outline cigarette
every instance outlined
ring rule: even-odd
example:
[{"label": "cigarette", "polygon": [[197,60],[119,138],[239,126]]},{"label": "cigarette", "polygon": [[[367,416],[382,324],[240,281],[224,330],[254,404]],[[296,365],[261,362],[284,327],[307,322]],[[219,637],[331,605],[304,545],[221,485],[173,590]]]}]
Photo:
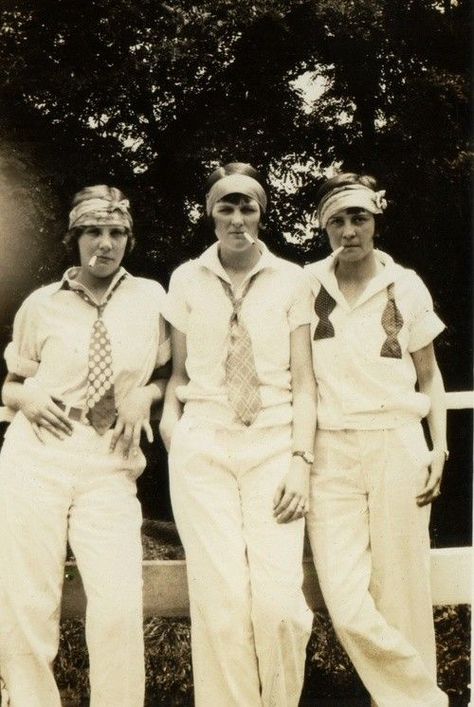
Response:
[{"label": "cigarette", "polygon": [[90,259],[88,263],[89,267],[93,268],[96,264],[97,260],[97,255],[93,255]]},{"label": "cigarette", "polygon": [[245,238],[246,238],[249,243],[254,244],[255,244],[255,240],[252,238],[248,232],[244,231],[243,234]]},{"label": "cigarette", "polygon": [[337,258],[342,251],[344,250],[344,246],[341,246],[331,253],[331,255],[333,258]]}]

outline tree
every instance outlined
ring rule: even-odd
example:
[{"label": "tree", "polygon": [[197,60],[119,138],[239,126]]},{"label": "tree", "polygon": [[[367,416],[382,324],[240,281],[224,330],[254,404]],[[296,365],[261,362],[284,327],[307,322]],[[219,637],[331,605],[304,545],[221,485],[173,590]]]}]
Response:
[{"label": "tree", "polygon": [[[195,221],[202,208],[204,176],[216,163],[236,159],[252,162],[269,177],[274,196],[266,235],[274,249],[300,261],[322,256],[327,248],[314,231],[315,192],[324,170],[337,163],[341,168],[374,171],[386,187],[391,203],[385,237],[387,247],[405,262],[411,262],[425,274],[456,334],[465,326],[463,310],[469,307],[469,289],[463,286],[454,298],[440,265],[447,266],[461,283],[469,281],[469,260],[445,245],[454,238],[463,246],[470,215],[469,186],[469,5],[466,1],[438,3],[433,0],[411,0],[403,4],[382,0],[242,0],[156,2],[152,0],[96,0],[87,4],[66,0],[9,1],[3,4],[0,57],[4,71],[0,94],[4,108],[2,135],[40,169],[42,183],[62,205],[61,220],[65,218],[68,197],[77,188],[90,181],[116,181],[131,195],[142,245],[133,265],[143,272],[165,277],[180,260],[201,251],[207,236]],[[300,90],[302,76],[320,85],[312,103],[308,103],[310,88]],[[432,257],[426,262],[426,242]]]},{"label": "tree", "polygon": [[[0,80],[0,297],[4,306],[0,335],[5,345],[13,313],[28,290],[58,276],[65,265],[60,244],[72,192],[88,183],[112,183],[124,189],[132,201],[138,242],[130,269],[160,279],[164,284],[177,263],[200,252],[209,236],[200,221],[205,175],[218,163],[237,159],[250,162],[267,175],[271,188],[271,206],[265,236],[273,250],[300,262],[320,258],[328,251],[314,224],[315,193],[324,172],[335,167],[376,173],[390,200],[382,243],[397,258],[420,272],[434,294],[437,307],[450,329],[441,339],[441,362],[449,389],[471,388],[472,332],[471,244],[467,234],[471,222],[470,131],[470,7],[467,0],[285,0],[139,0],[4,0],[1,7],[0,60],[3,71]],[[444,506],[446,528],[460,524],[456,504],[452,512]],[[456,481],[451,493],[468,498],[470,486]],[[467,466],[470,458],[468,432],[463,432]],[[156,475],[141,482],[155,490]]]}]

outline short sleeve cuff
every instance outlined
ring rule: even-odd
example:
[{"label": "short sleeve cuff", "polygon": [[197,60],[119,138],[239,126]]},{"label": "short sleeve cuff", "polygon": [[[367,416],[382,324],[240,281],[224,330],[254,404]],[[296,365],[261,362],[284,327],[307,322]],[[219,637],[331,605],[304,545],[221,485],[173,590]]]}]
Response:
[{"label": "short sleeve cuff", "polygon": [[412,329],[408,346],[408,351],[412,353],[421,349],[429,344],[446,328],[444,324],[433,310],[427,312],[423,318],[415,323],[417,324]]},{"label": "short sleeve cuff", "polygon": [[164,301],[161,313],[165,320],[182,333],[186,333],[188,320],[188,313],[187,304],[175,295],[176,288],[174,287],[167,294]]},{"label": "short sleeve cuff", "polygon": [[300,326],[309,324],[311,320],[312,304],[312,296],[310,286],[308,279],[305,276],[298,285],[295,299],[290,308],[288,314],[289,327],[291,332],[298,328]]},{"label": "short sleeve cuff", "polygon": [[289,318],[289,324],[290,332],[294,331],[299,327],[303,325],[309,325],[311,320],[311,315],[302,311],[298,313],[293,313]]},{"label": "short sleeve cuff", "polygon": [[6,347],[4,355],[6,361],[8,372],[12,373],[25,378],[34,376],[37,371],[39,366],[39,362],[29,359],[20,356],[13,342],[12,342]]}]

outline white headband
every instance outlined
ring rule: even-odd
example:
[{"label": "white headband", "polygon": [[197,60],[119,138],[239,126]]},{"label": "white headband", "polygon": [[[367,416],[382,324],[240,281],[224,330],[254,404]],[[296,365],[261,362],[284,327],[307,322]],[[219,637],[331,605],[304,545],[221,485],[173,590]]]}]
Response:
[{"label": "white headband", "polygon": [[91,198],[80,203],[73,208],[69,215],[69,229],[79,226],[104,225],[117,226],[122,226],[131,229],[133,222],[129,209],[130,204],[128,200],[124,199],[120,201],[111,201],[99,198]]},{"label": "white headband", "polygon": [[265,213],[267,206],[267,197],[263,188],[258,181],[248,175],[240,174],[232,174],[224,177],[215,182],[206,196],[206,212],[209,217],[215,204],[226,196],[235,193],[244,195],[257,201],[261,209],[262,213]]},{"label": "white headband", "polygon": [[320,227],[325,229],[329,219],[337,212],[344,209],[358,207],[366,210],[373,214],[381,214],[387,206],[387,202],[385,198],[386,190],[375,191],[370,188],[360,184],[346,185],[332,190],[327,197],[323,199],[318,208],[318,216]]}]

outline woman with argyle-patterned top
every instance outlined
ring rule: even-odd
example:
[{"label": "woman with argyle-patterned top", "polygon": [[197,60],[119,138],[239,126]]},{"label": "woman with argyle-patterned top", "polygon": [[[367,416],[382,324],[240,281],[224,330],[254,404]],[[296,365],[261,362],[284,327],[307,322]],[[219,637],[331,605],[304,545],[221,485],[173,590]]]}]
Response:
[{"label": "woman with argyle-patterned top", "polygon": [[[318,416],[308,529],[321,588],[336,631],[377,707],[445,707],[449,700],[436,684],[436,656],[430,585],[429,504],[439,495],[446,450],[446,414],[443,383],[433,348],[433,340],[445,327],[434,312],[430,293],[416,273],[395,263],[389,255],[373,247],[385,206],[385,191],[378,190],[374,177],[344,172],[327,180],[320,189],[318,215],[321,228],[327,233],[333,255],[306,267],[313,294],[312,336],[313,366],[318,387]],[[426,416],[433,449],[429,452],[420,421]]]}]

